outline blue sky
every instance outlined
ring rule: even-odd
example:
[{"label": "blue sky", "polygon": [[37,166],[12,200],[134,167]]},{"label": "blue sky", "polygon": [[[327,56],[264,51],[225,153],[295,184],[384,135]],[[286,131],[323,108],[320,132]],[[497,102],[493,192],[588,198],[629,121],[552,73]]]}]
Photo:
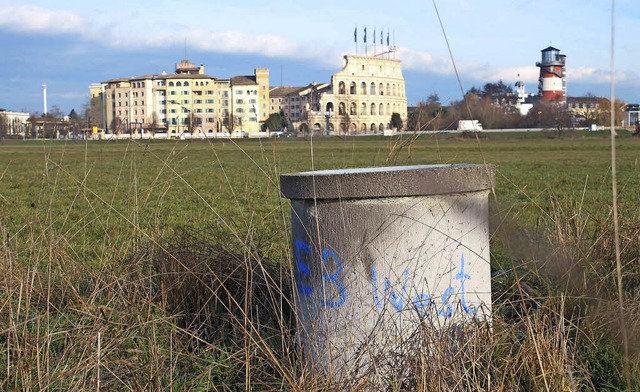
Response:
[{"label": "blue sky", "polygon": [[[114,78],[173,71],[175,63],[186,57],[196,64],[204,64],[206,73],[218,77],[252,74],[255,67],[270,67],[270,85],[305,85],[313,81],[329,82],[332,73],[340,69],[343,55],[357,53],[352,33],[358,28],[357,54],[364,54],[363,30],[366,25],[369,35],[368,54],[373,54],[372,33],[376,28],[378,52],[380,28],[398,48],[395,56],[402,61],[409,104],[414,104],[436,92],[444,103],[460,99],[462,95],[436,13],[437,6],[464,90],[500,80],[512,85],[519,78],[524,81],[528,92],[536,92],[540,50],[552,45],[567,56],[567,81],[569,96],[581,96],[588,93],[604,96],[610,95],[611,0],[566,0],[550,3],[526,0],[434,0],[406,0],[397,2],[379,1],[326,0],[319,2],[272,0],[268,2],[255,0],[233,1],[160,0],[62,1],[0,1],[0,81],[0,108],[32,112],[43,112],[41,83],[47,82],[49,108],[56,104],[65,114],[74,108],[79,112],[88,101],[88,85]],[[615,4],[615,96],[628,102],[640,102],[639,39],[640,11],[636,0],[618,0]]]}]

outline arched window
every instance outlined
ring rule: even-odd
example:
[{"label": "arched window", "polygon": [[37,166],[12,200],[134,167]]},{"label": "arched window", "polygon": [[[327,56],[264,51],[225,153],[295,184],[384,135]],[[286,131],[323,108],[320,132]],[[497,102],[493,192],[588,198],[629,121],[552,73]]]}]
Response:
[{"label": "arched window", "polygon": [[383,83],[380,83],[379,86],[379,95],[383,95],[384,93],[383,87]]},{"label": "arched window", "polygon": [[366,131],[367,129],[367,125],[364,123],[362,123],[360,128],[362,132],[363,131]]},{"label": "arched window", "polygon": [[392,87],[392,95],[395,96],[397,95],[396,86],[396,84],[393,84]]},{"label": "arched window", "polygon": [[346,113],[346,109],[344,101],[339,103],[339,107],[338,114],[341,115],[345,115]]},{"label": "arched window", "polygon": [[357,113],[356,103],[354,101],[352,104],[351,102],[350,109],[350,115],[356,115]]},{"label": "arched window", "polygon": [[375,115],[376,114],[375,111],[376,107],[375,103],[371,103],[370,108],[370,113],[371,115]]},{"label": "arched window", "polygon": [[187,86],[189,86],[189,82],[187,81],[185,81],[184,84],[185,88]]},{"label": "arched window", "polygon": [[168,84],[169,87],[173,87],[174,86],[174,82],[170,81]]},{"label": "arched window", "polygon": [[379,110],[378,114],[380,115],[384,115],[384,106],[381,102],[379,105]]},{"label": "arched window", "polygon": [[361,105],[360,115],[366,115],[366,103],[363,102]]},{"label": "arched window", "polygon": [[176,83],[177,88],[178,87],[182,86],[181,82],[179,81],[177,82]]},{"label": "arched window", "polygon": [[381,123],[380,122],[378,129],[378,130],[382,132],[383,130],[384,132],[384,125]]},{"label": "arched window", "polygon": [[391,114],[390,108],[390,104],[388,103],[387,102],[386,108],[386,112],[388,115]]},{"label": "arched window", "polygon": [[372,82],[370,85],[370,90],[369,94],[371,95],[375,95],[375,83]]},{"label": "arched window", "polygon": [[375,123],[372,123],[370,126],[370,131],[376,131],[377,128]]},{"label": "arched window", "polygon": [[343,94],[347,93],[345,91],[345,84],[342,80],[340,83],[339,81],[339,89],[338,94]]},{"label": "arched window", "polygon": [[367,91],[367,87],[365,82],[362,82],[361,85],[361,93],[362,95],[366,95]]},{"label": "arched window", "polygon": [[357,93],[356,90],[356,84],[355,82],[351,82],[350,87],[350,94],[355,95]]},{"label": "arched window", "polygon": [[334,112],[334,106],[332,102],[328,102],[326,105],[326,109],[324,109],[328,112]]},{"label": "arched window", "polygon": [[390,85],[388,82],[386,85],[386,95],[390,95]]}]

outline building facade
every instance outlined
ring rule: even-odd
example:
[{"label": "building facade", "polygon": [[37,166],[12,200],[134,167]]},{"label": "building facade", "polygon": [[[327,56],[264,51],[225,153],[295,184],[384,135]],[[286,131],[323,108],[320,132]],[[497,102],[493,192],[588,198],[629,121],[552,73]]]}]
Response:
[{"label": "building facade", "polygon": [[256,68],[253,75],[228,78],[216,78],[205,74],[203,65],[197,66],[185,59],[175,65],[175,73],[171,74],[164,73],[128,78],[111,79],[101,83],[93,84],[89,87],[92,99],[100,100],[102,121],[108,133],[127,133],[134,134],[153,133],[157,136],[178,137],[252,136],[260,131],[260,124],[268,118],[269,70],[266,68]]},{"label": "building facade", "polygon": [[7,111],[3,109],[0,109],[0,135],[12,136],[16,135],[20,135],[25,136],[27,129],[27,125],[30,115],[29,113],[23,112],[17,112]]},{"label": "building facade", "polygon": [[393,113],[398,113],[405,124],[407,117],[407,101],[400,60],[378,57],[345,55],[342,70],[333,74],[330,84],[319,84],[315,82],[303,87],[279,87],[271,89],[270,113],[282,112],[291,123],[294,130],[304,133],[310,132],[336,134],[377,133],[391,128],[391,118]]}]

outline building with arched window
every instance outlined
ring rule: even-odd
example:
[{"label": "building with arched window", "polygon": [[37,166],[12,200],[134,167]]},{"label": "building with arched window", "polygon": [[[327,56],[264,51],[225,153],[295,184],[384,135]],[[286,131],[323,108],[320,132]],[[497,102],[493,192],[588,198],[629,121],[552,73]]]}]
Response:
[{"label": "building with arched window", "polygon": [[130,78],[113,79],[91,85],[90,92],[92,99],[99,101],[101,109],[101,128],[106,128],[108,133],[128,133],[132,135],[144,131],[156,134],[166,134],[166,137],[178,137],[186,134],[190,136],[251,136],[260,132],[261,124],[268,118],[269,86],[269,68],[256,68],[253,75],[218,78],[205,74],[203,65],[197,66],[186,60],[182,60],[176,65],[174,74],[161,73]]},{"label": "building with arched window", "polygon": [[[294,118],[290,118],[293,128],[304,133],[311,131],[325,133],[329,130],[331,134],[377,133],[390,128],[392,112],[397,112],[405,123],[407,116],[407,99],[405,93],[405,83],[402,73],[400,60],[377,57],[345,55],[342,70],[333,74],[330,84],[314,84],[290,90],[299,100],[294,102],[304,102],[303,108]],[[271,106],[271,112],[283,111],[283,106]],[[274,93],[281,90],[271,89]],[[289,100],[293,97],[285,97]]]}]

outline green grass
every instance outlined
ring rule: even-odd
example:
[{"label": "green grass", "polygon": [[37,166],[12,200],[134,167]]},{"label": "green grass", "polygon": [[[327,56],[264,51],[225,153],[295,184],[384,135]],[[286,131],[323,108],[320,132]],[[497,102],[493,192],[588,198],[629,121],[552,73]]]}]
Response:
[{"label": "green grass", "polygon": [[[290,274],[289,205],[279,194],[279,174],[299,171],[389,165],[452,163],[489,163],[497,166],[495,198],[492,194],[492,269],[507,273],[494,283],[495,337],[482,353],[484,372],[492,377],[489,389],[533,389],[568,386],[566,366],[575,366],[576,383],[583,388],[600,387],[622,388],[622,375],[619,332],[608,317],[615,301],[610,212],[611,199],[610,144],[607,132],[480,134],[479,139],[450,134],[390,139],[379,137],[249,140],[202,142],[115,142],[4,141],[0,150],[0,389],[90,389],[139,390],[242,389],[250,383],[257,389],[323,389],[323,384],[300,369],[290,331],[290,314],[278,322],[244,319],[235,307],[256,302],[269,309],[269,298],[286,295]],[[617,145],[619,195],[626,293],[630,301],[639,297],[638,238],[640,219],[638,212],[640,139],[621,132]],[[228,273],[233,280],[223,284],[211,270],[199,270],[202,261],[219,273],[236,262],[245,269]],[[551,350],[559,344],[569,348],[564,357],[547,357],[544,362],[533,354],[543,346]],[[549,265],[578,266],[582,281],[580,285]],[[246,277],[263,284],[249,295],[229,295],[234,288],[247,286]],[[550,328],[551,333],[538,336],[528,332],[526,325]],[[447,381],[443,369],[428,367],[421,370]],[[461,356],[459,372],[468,372],[469,359]],[[522,293],[522,283],[535,290],[535,299]],[[220,330],[239,331],[239,335],[228,340]],[[567,318],[568,328],[557,331],[558,320]],[[416,377],[412,386],[430,389]],[[183,302],[183,292],[199,300]],[[485,381],[481,376],[474,385],[482,390]],[[506,364],[512,356],[518,369]],[[522,347],[506,349],[519,341]]]}]

